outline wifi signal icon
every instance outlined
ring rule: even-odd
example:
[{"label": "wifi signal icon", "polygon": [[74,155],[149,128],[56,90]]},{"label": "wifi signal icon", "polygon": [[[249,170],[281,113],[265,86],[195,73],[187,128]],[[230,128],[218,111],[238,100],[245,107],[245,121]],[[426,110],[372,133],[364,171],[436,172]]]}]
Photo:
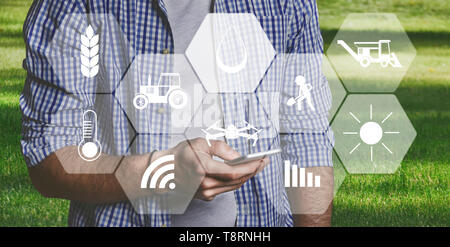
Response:
[{"label": "wifi signal icon", "polygon": [[[174,182],[169,182],[175,179],[174,167],[175,169],[174,161],[175,155],[165,155],[152,162],[145,172],[141,181],[141,188],[146,189],[148,184],[150,186],[147,188],[156,188],[165,189],[167,185],[172,191],[176,186]],[[171,162],[164,165],[160,167],[160,165],[167,162]],[[157,184],[158,181],[160,181],[158,185]],[[149,182],[150,179],[150,184]]]}]

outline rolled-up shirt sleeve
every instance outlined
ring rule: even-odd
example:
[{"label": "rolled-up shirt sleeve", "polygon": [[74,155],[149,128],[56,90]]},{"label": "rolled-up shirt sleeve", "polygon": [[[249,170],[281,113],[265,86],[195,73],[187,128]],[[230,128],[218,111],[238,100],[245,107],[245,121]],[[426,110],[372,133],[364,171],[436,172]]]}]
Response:
[{"label": "rolled-up shirt sleeve", "polygon": [[[288,52],[285,59],[285,70],[283,78],[283,88],[281,94],[280,116],[281,139],[283,150],[283,160],[291,160],[291,164],[297,164],[302,167],[332,166],[333,134],[329,127],[328,116],[328,112],[331,107],[331,94],[327,80],[322,71],[323,47],[323,42],[318,21],[318,11],[315,1],[300,1],[294,0],[294,12],[291,19],[288,35]],[[290,97],[298,96],[299,90],[299,86],[295,84],[295,79],[298,75],[305,77],[305,83],[311,85],[310,95],[312,106],[311,108],[306,99],[301,102],[301,109],[298,109],[297,104],[289,107],[286,103]]]},{"label": "rolled-up shirt sleeve", "polygon": [[23,32],[26,45],[26,58],[23,63],[23,67],[27,70],[27,76],[23,90],[20,96],[20,106],[22,113],[22,132],[21,147],[27,166],[36,166],[50,154],[63,147],[77,144],[80,130],[80,114],[85,106],[81,100],[69,93],[65,88],[60,86],[59,78],[54,71],[50,62],[51,50],[50,43],[58,27],[68,12],[83,9],[74,1],[35,1],[30,9],[23,28]]}]

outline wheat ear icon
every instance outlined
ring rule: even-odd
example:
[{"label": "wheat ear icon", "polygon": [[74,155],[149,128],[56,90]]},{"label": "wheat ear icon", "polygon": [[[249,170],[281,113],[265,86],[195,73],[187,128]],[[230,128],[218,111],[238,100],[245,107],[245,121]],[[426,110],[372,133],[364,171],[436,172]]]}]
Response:
[{"label": "wheat ear icon", "polygon": [[99,70],[99,35],[94,33],[93,29],[90,24],[86,29],[85,34],[81,34],[81,71],[84,76],[90,78],[94,77],[98,74]]}]

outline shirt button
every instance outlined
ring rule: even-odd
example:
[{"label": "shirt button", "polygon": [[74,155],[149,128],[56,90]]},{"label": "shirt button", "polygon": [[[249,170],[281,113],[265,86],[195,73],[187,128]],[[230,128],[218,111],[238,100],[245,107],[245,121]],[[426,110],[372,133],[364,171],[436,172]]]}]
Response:
[{"label": "shirt button", "polygon": [[161,114],[165,113],[165,108],[161,107],[160,108],[159,107],[157,111],[160,115]]},{"label": "shirt button", "polygon": [[170,52],[170,50],[168,49],[163,49],[162,53],[165,54],[169,54]]}]

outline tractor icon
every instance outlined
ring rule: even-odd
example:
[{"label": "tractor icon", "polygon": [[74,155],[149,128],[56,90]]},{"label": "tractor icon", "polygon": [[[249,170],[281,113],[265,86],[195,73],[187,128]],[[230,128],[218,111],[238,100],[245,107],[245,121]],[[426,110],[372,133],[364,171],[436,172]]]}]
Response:
[{"label": "tractor icon", "polygon": [[[338,40],[337,44],[342,46],[355,60],[359,62],[362,67],[366,68],[372,63],[380,63],[381,67],[386,68],[389,64],[395,68],[402,67],[395,53],[391,53],[390,48],[390,40],[380,40],[377,42],[353,42],[357,48],[357,54],[343,40]],[[376,57],[372,56],[376,52]]]},{"label": "tractor icon", "polygon": [[151,76],[148,77],[148,84],[144,86],[140,85],[139,93],[135,96],[133,100],[133,104],[135,108],[141,110],[147,107],[148,104],[158,103],[169,104],[172,108],[177,109],[181,109],[185,107],[187,103],[188,99],[187,95],[180,86],[180,75],[177,73],[162,73],[159,78],[158,85],[152,85]]}]

